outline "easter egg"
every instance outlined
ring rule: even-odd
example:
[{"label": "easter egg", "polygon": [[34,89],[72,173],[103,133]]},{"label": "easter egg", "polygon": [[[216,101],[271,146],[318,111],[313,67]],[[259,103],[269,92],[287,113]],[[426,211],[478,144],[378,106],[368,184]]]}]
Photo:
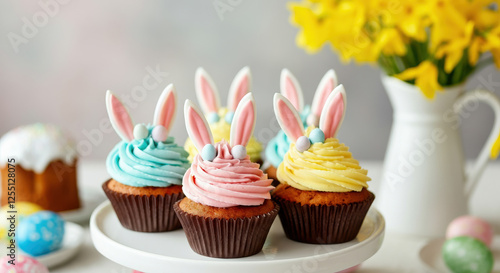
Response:
[{"label": "easter egg", "polygon": [[166,141],[168,137],[168,133],[167,129],[163,126],[162,125],[158,125],[154,127],[152,131],[152,137],[154,141],[158,142],[162,142]]},{"label": "easter egg", "polygon": [[217,112],[212,112],[207,115],[207,120],[209,124],[215,123],[219,121],[220,119],[220,118]]},{"label": "easter egg", "polygon": [[305,136],[302,136],[298,138],[296,142],[296,148],[299,152],[303,152],[308,150],[311,144],[309,138]]},{"label": "easter egg", "polygon": [[61,247],[64,235],[64,220],[56,213],[49,211],[41,211],[31,215],[26,218],[19,224],[17,238],[19,248],[26,253],[32,256],[38,256],[46,254],[56,250]]},{"label": "easter egg", "polygon": [[239,159],[241,160],[245,159],[247,155],[247,151],[245,146],[239,145],[235,145],[231,150],[231,152],[233,156],[235,159]]},{"label": "easter egg", "polygon": [[17,255],[15,261],[10,263],[11,258],[6,256],[0,259],[0,272],[15,273],[49,273],[49,270],[42,264],[33,258],[21,255]]},{"label": "easter egg", "polygon": [[460,236],[469,236],[480,240],[484,243],[489,247],[491,244],[494,236],[494,232],[492,226],[487,222],[479,218],[474,216],[466,215],[467,216],[462,216],[455,219],[449,224],[446,233],[446,237],[448,239]]},{"label": "easter egg", "polygon": [[492,253],[486,245],[481,240],[466,236],[460,236],[448,240],[443,244],[442,251],[443,258],[446,264],[453,273],[490,273],[493,267],[493,257]]},{"label": "easter egg", "polygon": [[312,143],[321,143],[325,141],[325,136],[322,130],[318,128],[316,128],[312,130],[309,135],[309,138]]},{"label": "easter egg", "polygon": [[230,124],[231,124],[234,117],[234,112],[231,111],[229,112],[225,115],[225,121]]},{"label": "easter egg", "polygon": [[134,139],[139,140],[147,138],[149,134],[149,132],[147,128],[144,124],[138,124],[134,127],[133,132]]},{"label": "easter egg", "polygon": [[214,145],[210,144],[206,144],[203,148],[201,152],[201,155],[202,159],[208,161],[212,161],[216,156],[216,150]]},{"label": "easter egg", "polygon": [[13,228],[26,218],[28,216],[36,212],[43,210],[39,205],[33,203],[27,202],[16,202],[14,209],[10,209],[9,204],[2,206],[0,214],[1,219],[9,219],[11,214],[9,211],[16,211],[15,218],[15,225],[12,223],[13,226],[11,228],[11,223],[9,220],[2,222],[2,225],[0,227],[0,240],[4,240],[6,242],[10,241],[9,233],[9,229]]}]

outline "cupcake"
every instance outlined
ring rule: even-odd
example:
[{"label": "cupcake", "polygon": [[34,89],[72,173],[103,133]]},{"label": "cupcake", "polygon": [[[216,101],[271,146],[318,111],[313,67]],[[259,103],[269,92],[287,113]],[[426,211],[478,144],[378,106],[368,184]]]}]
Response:
[{"label": "cupcake", "polygon": [[205,256],[223,258],[235,258],[253,255],[261,251],[272,223],[277,215],[280,207],[271,200],[270,191],[275,187],[271,186],[272,181],[259,168],[259,164],[252,162],[246,152],[246,146],[253,132],[256,112],[252,95],[248,93],[241,101],[235,113],[231,128],[230,143],[223,140],[215,144],[207,122],[196,106],[187,99],[184,111],[187,130],[195,146],[201,152],[195,156],[191,167],[186,173],[183,180],[183,188],[186,198],[176,203],[174,207],[184,230],[191,248],[197,253]]},{"label": "cupcake", "polygon": [[[226,140],[230,138],[231,125],[233,117],[239,102],[250,90],[251,78],[250,69],[246,66],[238,72],[233,81],[229,90],[227,106],[222,108],[220,105],[219,94],[213,80],[202,67],[197,69],[195,76],[195,88],[197,97],[203,111],[208,122],[215,142],[218,142],[224,139]],[[246,148],[251,161],[262,164],[261,153],[263,149],[262,144],[257,141],[253,135],[250,139]],[[188,138],[184,147],[189,154],[189,161],[192,162],[198,151],[190,138]]]},{"label": "cupcake", "polygon": [[[338,82],[335,72],[331,69],[324,75],[319,84],[313,99],[312,106],[304,105],[303,93],[298,82],[291,72],[287,69],[283,69],[281,73],[280,82],[280,86],[281,94],[289,100],[298,113],[304,127],[311,126],[318,126],[319,118],[326,99]],[[278,185],[276,173],[278,167],[283,160],[283,158],[288,151],[291,143],[292,142],[282,130],[280,130],[275,137],[270,140],[267,145],[265,151],[265,158],[266,160],[263,168],[270,178],[271,178],[275,181],[272,185]]]},{"label": "cupcake", "polygon": [[187,159],[188,153],[174,142],[174,138],[168,135],[175,114],[176,104],[176,97],[174,88],[171,83],[162,93],[156,107],[153,125],[138,124],[134,126],[128,112],[120,101],[108,91],[106,95],[106,104],[111,123],[116,132],[123,140],[112,149],[107,158],[106,165],[111,178],[103,184],[103,189],[113,207],[122,226],[131,230],[145,232],[159,232],[172,230],[180,228],[180,224],[172,208],[174,203],[183,198],[182,187],[182,179],[190,164]]},{"label": "cupcake", "polygon": [[[75,210],[81,208],[77,179],[77,165],[78,157],[75,143],[72,138],[57,126],[50,124],[36,123],[15,128],[4,135],[0,140],[0,170],[2,191],[1,192],[1,205],[17,202],[28,202],[36,204],[47,210],[59,212]],[[11,195],[14,191],[6,189],[12,189],[15,184],[15,198]]]},{"label": "cupcake", "polygon": [[286,236],[292,240],[306,243],[319,244],[343,243],[354,239],[358,233],[368,210],[375,197],[372,193],[367,190],[367,182],[371,180],[367,175],[367,171],[361,168],[358,161],[353,158],[347,146],[339,142],[335,135],[343,120],[346,102],[346,96],[343,86],[339,85],[327,98],[319,120],[319,129],[311,125],[305,132],[295,107],[281,94],[274,94],[274,108],[278,121],[288,138],[295,140],[291,145],[277,171],[277,176],[280,183],[272,193],[273,200],[277,202],[281,208],[279,215]]}]

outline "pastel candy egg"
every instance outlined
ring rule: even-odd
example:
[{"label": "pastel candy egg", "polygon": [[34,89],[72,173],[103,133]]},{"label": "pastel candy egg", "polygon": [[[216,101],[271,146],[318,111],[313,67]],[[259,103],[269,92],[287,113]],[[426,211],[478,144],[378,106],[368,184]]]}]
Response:
[{"label": "pastel candy egg", "polygon": [[349,273],[354,272],[361,267],[361,264],[358,264],[358,265],[351,267],[341,271],[336,272],[338,273]]},{"label": "pastel candy egg", "polygon": [[216,156],[216,150],[214,146],[215,145],[210,144],[206,144],[203,148],[201,152],[201,156],[203,160],[210,161],[212,161]]},{"label": "pastel candy egg", "polygon": [[219,114],[215,112],[212,112],[207,115],[207,122],[210,124],[218,122],[220,119]]},{"label": "pastel candy egg", "polygon": [[56,250],[61,247],[64,235],[64,220],[56,213],[49,211],[40,211],[27,217],[19,224],[18,228],[17,239],[19,248],[26,253],[32,256],[38,256],[46,254]]},{"label": "pastel candy egg", "polygon": [[446,265],[447,265],[452,272],[457,273],[490,273],[493,267],[493,257],[492,253],[484,243],[477,239],[466,236],[460,236],[448,240],[443,244],[442,251],[442,255]]},{"label": "pastel candy egg", "polygon": [[134,127],[133,131],[134,139],[139,140],[147,138],[149,134],[149,132],[147,128],[144,124],[138,124]]},{"label": "pastel candy egg", "polygon": [[42,264],[33,258],[22,255],[16,255],[15,265],[8,262],[12,259],[7,256],[0,259],[0,272],[15,273],[49,273],[49,270]]},{"label": "pastel candy egg", "polygon": [[231,111],[229,112],[225,115],[225,120],[226,122],[231,124],[234,116],[234,112]]},{"label": "pastel candy egg", "polygon": [[317,128],[314,128],[309,135],[309,138],[312,143],[323,143],[325,140],[325,135],[321,129]]},{"label": "pastel candy egg", "polygon": [[309,148],[311,144],[309,138],[305,136],[302,136],[298,138],[296,142],[296,148],[299,152],[303,152],[309,149]]},{"label": "pastel candy egg", "polygon": [[242,160],[246,158],[247,154],[246,147],[241,145],[236,145],[231,149],[231,153],[235,159],[239,159]]},{"label": "pastel candy egg", "polygon": [[457,218],[452,221],[448,226],[446,233],[446,237],[448,239],[460,236],[469,236],[480,240],[489,247],[493,241],[494,233],[492,226],[487,222],[475,216],[466,215]]},{"label": "pastel candy egg", "polygon": [[311,114],[307,116],[306,121],[307,125],[310,126],[318,126],[319,124],[319,118],[315,115],[311,113]]},{"label": "pastel candy egg", "polygon": [[[44,210],[38,205],[33,203],[20,201],[15,203],[15,211],[17,211],[16,220],[16,224],[18,224],[24,220],[28,216],[39,211]],[[11,239],[8,236],[8,231],[11,227],[10,221],[4,221],[0,227],[0,239],[7,242]],[[10,213],[7,212],[12,210],[7,203],[7,205],[2,206],[0,215],[1,219],[7,219],[10,217]]]},{"label": "pastel candy egg", "polygon": [[162,125],[158,125],[154,127],[152,131],[152,137],[154,141],[158,142],[162,142],[166,141],[168,137],[168,133],[167,129],[163,126]]}]

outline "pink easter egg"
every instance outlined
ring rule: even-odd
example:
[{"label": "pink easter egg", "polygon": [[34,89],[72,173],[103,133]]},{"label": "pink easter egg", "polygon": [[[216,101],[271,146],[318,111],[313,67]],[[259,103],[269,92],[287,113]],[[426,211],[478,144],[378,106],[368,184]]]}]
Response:
[{"label": "pink easter egg", "polygon": [[[17,255],[14,261],[8,256],[4,257],[0,260],[0,272],[19,273],[49,273],[49,270],[42,264],[35,259],[27,256]],[[8,262],[11,261],[11,263]]]},{"label": "pink easter egg", "polygon": [[158,125],[154,127],[152,131],[152,137],[154,141],[158,142],[162,142],[166,141],[168,137],[168,133],[167,129],[163,126],[162,125]]},{"label": "pink easter egg", "polygon": [[143,273],[143,272],[135,270],[131,273]]},{"label": "pink easter egg", "polygon": [[338,273],[349,273],[354,272],[361,267],[361,264],[358,264],[358,265],[351,267],[341,271],[336,272]]},{"label": "pink easter egg", "polygon": [[449,239],[460,236],[467,236],[475,238],[485,243],[488,247],[491,245],[494,235],[493,229],[489,223],[477,217],[469,215],[465,215],[457,218],[452,221],[448,226],[446,234],[446,238]]}]

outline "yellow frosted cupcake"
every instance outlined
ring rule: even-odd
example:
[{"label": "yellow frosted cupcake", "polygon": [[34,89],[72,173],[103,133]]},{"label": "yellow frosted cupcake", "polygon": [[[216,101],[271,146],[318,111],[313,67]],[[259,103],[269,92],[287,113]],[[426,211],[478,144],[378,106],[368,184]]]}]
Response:
[{"label": "yellow frosted cupcake", "polygon": [[342,122],[346,103],[345,98],[345,92],[343,86],[339,85],[329,96],[322,111],[319,123],[319,128],[309,127],[305,132],[297,112],[290,102],[283,96],[275,93],[274,102],[274,109],[279,123],[285,133],[293,141],[282,162],[277,169],[277,177],[281,184],[272,193],[273,199],[280,205],[281,209],[279,214],[286,236],[293,240],[307,243],[320,244],[341,243],[349,241],[356,237],[362,224],[363,220],[375,197],[372,193],[367,190],[368,186],[367,182],[371,180],[367,175],[367,170],[361,168],[358,161],[353,158],[347,146],[339,142],[335,135]]},{"label": "yellow frosted cupcake", "polygon": [[[251,75],[249,67],[245,67],[238,72],[233,81],[229,90],[227,107],[220,107],[219,94],[213,80],[202,67],[197,69],[195,77],[195,86],[197,97],[206,118],[209,124],[214,140],[216,143],[224,139],[226,140],[230,138],[231,124],[233,117],[239,102],[250,90]],[[252,135],[246,148],[251,161],[262,164],[261,155],[263,148],[261,143],[257,141]],[[198,151],[190,139],[187,139],[184,148],[189,154],[188,160],[192,162]]]}]

